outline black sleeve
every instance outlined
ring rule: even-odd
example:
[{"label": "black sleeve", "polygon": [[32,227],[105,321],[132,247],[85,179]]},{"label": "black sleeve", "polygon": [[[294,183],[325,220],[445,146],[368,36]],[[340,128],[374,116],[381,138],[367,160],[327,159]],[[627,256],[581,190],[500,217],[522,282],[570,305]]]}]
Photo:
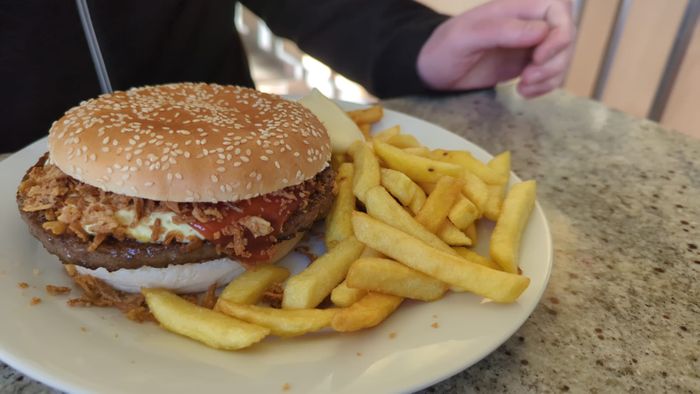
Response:
[{"label": "black sleeve", "polygon": [[436,27],[448,18],[414,1],[408,0],[241,0],[243,4],[264,20],[275,34],[292,40],[304,51],[319,59],[341,74],[363,85],[372,93],[382,98],[423,92],[427,90],[417,73],[416,61],[421,47]]}]

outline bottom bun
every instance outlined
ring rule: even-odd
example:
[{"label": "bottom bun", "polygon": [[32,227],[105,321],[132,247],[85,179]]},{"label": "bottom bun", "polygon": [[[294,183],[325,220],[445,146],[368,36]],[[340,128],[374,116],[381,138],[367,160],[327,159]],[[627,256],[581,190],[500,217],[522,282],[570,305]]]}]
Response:
[{"label": "bottom bun", "polygon": [[[122,291],[134,293],[139,292],[141,288],[163,288],[171,290],[177,293],[196,293],[206,291],[212,284],[216,283],[217,287],[225,285],[238,276],[245,272],[246,268],[236,261],[226,258],[222,258],[199,263],[194,263],[175,265],[170,265],[164,268],[157,268],[146,266],[135,269],[121,269],[109,272],[105,268],[91,269],[75,265],[77,272],[82,275],[89,275],[102,280],[114,288]],[[264,264],[269,264],[277,262],[289,253],[303,237],[304,233],[299,233],[293,238],[275,245],[271,259]]]}]

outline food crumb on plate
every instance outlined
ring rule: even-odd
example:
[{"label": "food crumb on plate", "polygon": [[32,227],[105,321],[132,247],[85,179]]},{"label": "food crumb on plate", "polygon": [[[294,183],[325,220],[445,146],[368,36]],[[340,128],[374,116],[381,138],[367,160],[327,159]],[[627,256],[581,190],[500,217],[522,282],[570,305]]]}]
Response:
[{"label": "food crumb on plate", "polygon": [[291,389],[291,385],[288,383],[286,383],[282,386],[282,390],[285,391],[289,391]]},{"label": "food crumb on plate", "polygon": [[29,287],[28,283],[24,282],[19,282],[18,285],[19,288],[24,289],[28,288]]},{"label": "food crumb on plate", "polygon": [[284,289],[281,283],[275,283],[268,288],[263,294],[262,298],[262,302],[268,305],[273,308],[279,309],[281,308],[284,294]]},{"label": "food crumb on plate", "polygon": [[435,322],[431,324],[431,328],[432,327],[436,329],[439,328],[439,324],[436,322]]},{"label": "food crumb on plate", "polygon": [[217,300],[216,291],[217,287],[217,283],[213,283],[215,284],[210,285],[207,291],[201,298],[200,302],[200,306],[209,309],[213,309],[215,305]]},{"label": "food crumb on plate", "polygon": [[394,339],[397,335],[397,333],[395,332],[390,332],[388,336],[389,336],[390,339]]},{"label": "food crumb on plate", "polygon": [[82,326],[80,328],[81,333],[82,332],[87,332],[88,330],[86,327]]},{"label": "food crumb on plate", "polygon": [[356,354],[359,358],[360,357],[363,355],[362,352],[356,352]]},{"label": "food crumb on plate", "polygon": [[433,314],[432,316],[434,319],[438,318],[438,315],[437,314]]},{"label": "food crumb on plate", "polygon": [[312,252],[311,248],[307,245],[299,245],[294,248],[294,252],[301,254],[306,257],[309,261],[309,264],[316,260],[318,256]]},{"label": "food crumb on plate", "polygon": [[30,302],[30,305],[34,306],[42,302],[42,299],[38,297],[33,297]]},{"label": "food crumb on plate", "polygon": [[54,296],[67,294],[71,292],[72,289],[70,287],[62,286],[50,285],[46,285],[45,288],[47,293]]}]

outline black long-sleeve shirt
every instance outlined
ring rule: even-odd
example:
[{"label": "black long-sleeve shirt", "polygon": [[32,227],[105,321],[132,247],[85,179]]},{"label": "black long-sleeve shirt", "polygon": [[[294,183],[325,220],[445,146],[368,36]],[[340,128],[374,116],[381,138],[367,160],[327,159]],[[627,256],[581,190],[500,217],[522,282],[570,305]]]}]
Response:
[{"label": "black long-sleeve shirt", "polygon": [[[122,90],[139,85],[186,81],[197,81],[253,86],[243,46],[233,25],[235,0],[101,0],[89,2],[91,15],[113,89]],[[444,17],[411,0],[244,0],[240,1],[264,20],[275,34],[292,39],[305,51],[320,59],[342,74],[362,84],[375,94],[384,97],[415,93],[425,90],[416,72],[416,59],[421,46]],[[2,131],[0,152],[16,150],[45,135],[51,123],[70,107],[101,93],[74,0],[0,0],[0,127]]]}]

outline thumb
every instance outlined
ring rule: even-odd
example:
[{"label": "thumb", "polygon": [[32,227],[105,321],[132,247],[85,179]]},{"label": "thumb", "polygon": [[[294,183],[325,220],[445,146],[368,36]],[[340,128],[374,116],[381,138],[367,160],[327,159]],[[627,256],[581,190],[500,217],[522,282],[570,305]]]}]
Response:
[{"label": "thumb", "polygon": [[539,20],[523,20],[513,19],[482,20],[475,24],[470,30],[470,35],[471,49],[513,48],[517,49],[534,47],[543,41],[547,35],[549,30],[549,26],[546,22]]}]

